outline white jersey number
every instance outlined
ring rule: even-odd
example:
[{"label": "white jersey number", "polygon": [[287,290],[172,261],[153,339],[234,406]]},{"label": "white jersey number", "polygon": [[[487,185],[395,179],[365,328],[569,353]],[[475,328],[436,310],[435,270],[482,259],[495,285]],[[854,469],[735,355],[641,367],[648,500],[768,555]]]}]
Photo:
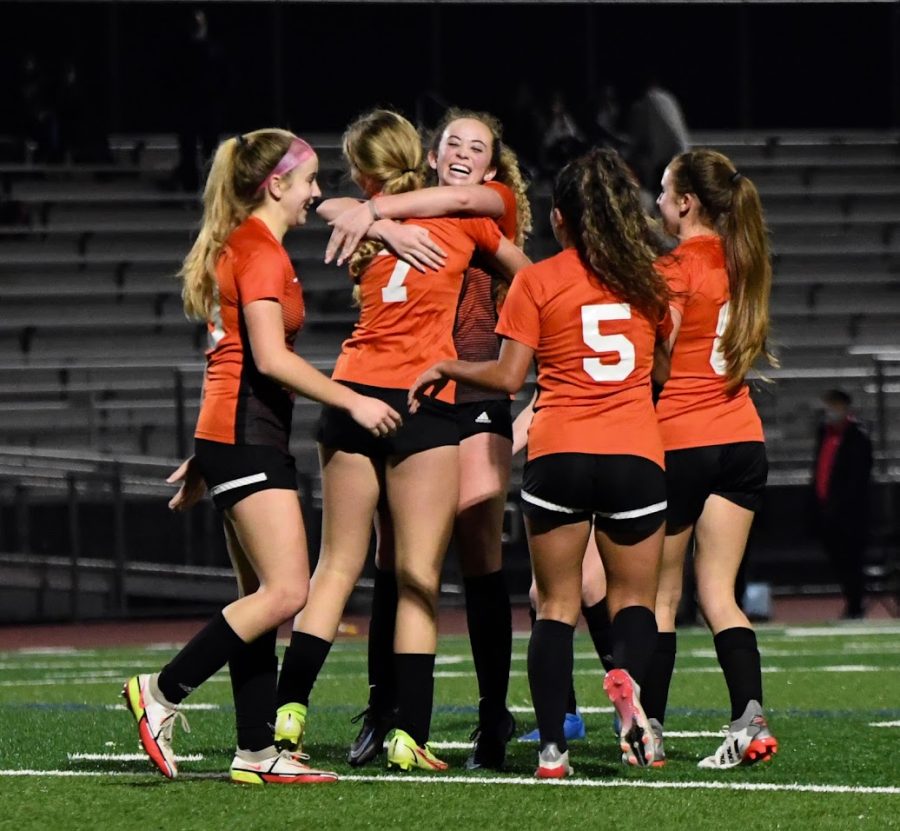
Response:
[{"label": "white jersey number", "polygon": [[625,380],[635,368],[635,347],[624,334],[604,335],[600,333],[600,323],[604,321],[617,320],[626,320],[631,318],[630,304],[596,304],[581,307],[583,341],[597,353],[618,353],[619,361],[613,364],[602,364],[599,358],[583,358],[583,368],[593,380],[601,382],[612,382]]},{"label": "white jersey number", "polygon": [[716,336],[713,342],[713,346],[709,361],[711,367],[716,374],[722,376],[726,375],[727,371],[727,363],[724,355],[722,349],[721,339],[726,329],[729,317],[730,307],[730,301],[726,301],[720,309],[716,329]]},{"label": "white jersey number", "polygon": [[382,290],[382,299],[384,303],[399,303],[407,301],[407,289],[404,282],[411,268],[411,264],[402,260],[398,260],[391,274],[388,284]]}]

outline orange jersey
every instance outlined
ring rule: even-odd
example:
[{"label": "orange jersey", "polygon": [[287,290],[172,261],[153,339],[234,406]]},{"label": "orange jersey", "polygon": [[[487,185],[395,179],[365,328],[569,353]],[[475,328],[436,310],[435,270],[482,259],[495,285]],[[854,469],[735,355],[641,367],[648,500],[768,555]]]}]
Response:
[{"label": "orange jersey", "polygon": [[672,306],[681,312],[682,320],[671,358],[671,372],[657,404],[657,415],[665,448],[671,450],[747,441],[764,441],[762,425],[745,383],[731,396],[726,391],[725,361],[719,346],[719,337],[725,332],[730,294],[723,244],[718,236],[691,237],[657,263],[658,270],[665,276],[673,293]]},{"label": "orange jersey", "polygon": [[261,220],[251,217],[232,232],[216,264],[217,304],[208,326],[210,347],[206,352],[207,366],[204,381],[203,399],[195,433],[195,437],[231,444],[252,444],[275,445],[287,451],[293,407],[293,394],[259,372],[254,364],[242,310],[245,305],[257,300],[273,300],[281,305],[286,350],[292,351],[295,338],[303,323],[304,311],[302,291],[287,253]]},{"label": "orange jersey", "polygon": [[[419,272],[403,261],[386,251],[375,257],[363,273],[360,281],[361,297],[360,317],[349,339],[344,342],[332,376],[335,380],[348,381],[386,388],[409,388],[422,372],[437,362],[457,357],[453,337],[454,320],[464,272],[476,248],[495,253],[499,245],[500,233],[495,221],[482,218],[435,218],[407,220],[428,230],[431,237],[448,255],[444,266],[436,271]],[[451,383],[438,394],[438,399],[453,403],[454,389]]]},{"label": "orange jersey", "polygon": [[[454,331],[454,342],[458,357],[462,360],[473,361],[495,360],[499,353],[499,339],[495,332],[498,317],[493,295],[493,277],[477,253],[466,271],[457,309]],[[514,240],[517,228],[517,207],[515,196],[508,186],[498,182],[489,182],[484,185],[494,190],[503,198],[504,214],[496,220],[502,234],[508,239]],[[505,395],[459,384],[456,390],[456,403],[490,399],[504,399]]]},{"label": "orange jersey", "polygon": [[586,268],[574,248],[567,248],[557,255],[520,271],[515,277],[500,315],[497,333],[535,349],[538,367],[538,397],[528,439],[528,460],[553,453],[626,454],[642,456],[663,466],[663,450],[652,402],[650,376],[656,338],[671,330],[668,316],[657,326],[621,300]]}]

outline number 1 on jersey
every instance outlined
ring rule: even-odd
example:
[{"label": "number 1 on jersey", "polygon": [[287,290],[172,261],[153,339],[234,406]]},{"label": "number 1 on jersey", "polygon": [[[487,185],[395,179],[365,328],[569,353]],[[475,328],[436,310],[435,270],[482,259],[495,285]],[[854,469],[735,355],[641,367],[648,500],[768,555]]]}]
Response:
[{"label": "number 1 on jersey", "polygon": [[583,368],[594,381],[607,382],[621,381],[628,377],[635,368],[635,347],[624,334],[606,335],[600,334],[600,321],[631,319],[630,304],[614,303],[581,306],[583,341],[597,353],[619,353],[619,362],[612,364],[602,364],[599,358],[583,358]]},{"label": "number 1 on jersey", "polygon": [[404,282],[411,267],[410,263],[398,259],[389,279],[388,283],[382,290],[382,299],[384,303],[398,303],[407,301],[407,289]]}]

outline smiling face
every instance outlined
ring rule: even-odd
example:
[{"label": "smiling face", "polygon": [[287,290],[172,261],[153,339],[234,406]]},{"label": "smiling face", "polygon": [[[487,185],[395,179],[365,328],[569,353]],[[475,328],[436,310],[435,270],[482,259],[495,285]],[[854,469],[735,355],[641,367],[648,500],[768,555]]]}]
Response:
[{"label": "smiling face", "polygon": [[453,121],[446,127],[441,137],[437,153],[429,152],[428,163],[436,171],[439,185],[465,185],[480,184],[494,178],[497,170],[490,165],[493,152],[493,136],[489,127],[477,119],[461,118]]},{"label": "smiling face", "polygon": [[302,225],[306,222],[309,208],[314,200],[322,195],[316,179],[319,165],[317,156],[313,155],[284,176],[275,178],[272,185],[278,189],[280,197],[279,201],[289,226]]}]

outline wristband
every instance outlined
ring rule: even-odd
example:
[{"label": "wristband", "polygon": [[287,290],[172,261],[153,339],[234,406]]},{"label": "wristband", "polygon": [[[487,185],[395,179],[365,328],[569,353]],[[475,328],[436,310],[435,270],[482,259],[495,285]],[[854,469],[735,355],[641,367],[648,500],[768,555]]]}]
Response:
[{"label": "wristband", "polygon": [[374,198],[373,198],[368,201],[369,210],[373,221],[377,221],[383,218],[379,211]]}]

